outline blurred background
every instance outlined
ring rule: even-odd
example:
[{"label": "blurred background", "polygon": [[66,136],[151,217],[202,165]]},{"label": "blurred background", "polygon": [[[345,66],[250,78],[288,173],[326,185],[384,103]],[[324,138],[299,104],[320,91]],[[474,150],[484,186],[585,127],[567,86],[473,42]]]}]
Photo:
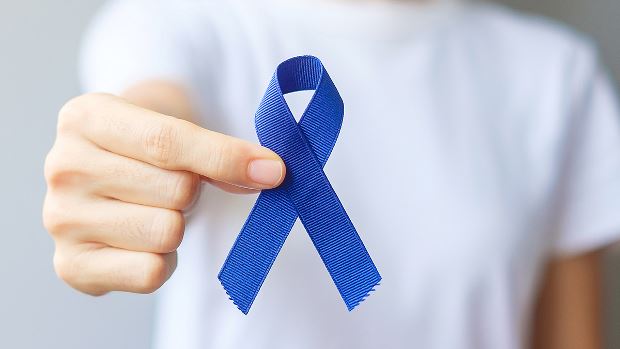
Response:
[{"label": "blurred background", "polygon": [[[154,296],[114,294],[99,298],[84,296],[66,286],[56,278],[52,265],[53,243],[42,227],[40,215],[45,188],[42,172],[44,157],[54,140],[56,113],[64,101],[79,93],[76,75],[76,56],[81,34],[93,14],[104,0],[65,0],[61,1],[29,0],[12,1],[0,0],[0,160],[0,247],[0,348],[146,348],[150,346]],[[540,13],[568,23],[595,38],[599,43],[607,64],[618,80],[620,76],[620,0],[500,0],[506,4],[526,11]],[[620,295],[620,277],[612,272],[620,267],[620,252],[611,250],[607,257],[607,284],[606,335],[608,348],[620,348],[620,302],[612,295]]]}]

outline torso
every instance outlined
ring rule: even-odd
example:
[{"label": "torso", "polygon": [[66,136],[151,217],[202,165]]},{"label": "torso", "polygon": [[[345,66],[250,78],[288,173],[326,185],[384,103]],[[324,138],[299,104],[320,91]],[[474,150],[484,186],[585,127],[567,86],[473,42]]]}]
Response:
[{"label": "torso", "polygon": [[[198,79],[206,87],[203,100],[204,126],[235,136],[256,141],[252,115],[277,64],[288,57],[309,53],[321,58],[345,101],[344,125],[325,171],[383,277],[382,284],[364,303],[349,314],[302,225],[297,222],[266,280],[248,316],[242,315],[227,297],[217,279],[218,272],[256,197],[236,196],[206,186],[199,204],[191,215],[176,274],[162,290],[157,336],[161,347],[264,348],[310,348],[521,348],[539,272],[547,257],[550,238],[546,227],[557,171],[553,155],[556,144],[541,140],[562,138],[551,128],[539,127],[553,105],[555,96],[545,96],[548,108],[540,108],[536,74],[554,74],[546,68],[561,63],[559,57],[518,67],[500,33],[493,33],[495,10],[447,9],[427,25],[403,34],[402,28],[376,33],[377,37],[355,35],[320,20],[305,20],[284,8],[248,5],[197,6],[191,12],[204,23],[204,31],[210,31],[209,47],[196,44],[197,64],[204,63]],[[343,21],[342,26],[363,24]]]}]

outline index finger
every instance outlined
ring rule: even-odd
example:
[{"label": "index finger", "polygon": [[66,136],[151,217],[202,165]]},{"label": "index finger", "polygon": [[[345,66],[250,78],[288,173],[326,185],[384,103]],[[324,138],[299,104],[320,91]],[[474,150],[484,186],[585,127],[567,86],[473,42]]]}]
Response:
[{"label": "index finger", "polygon": [[78,118],[81,124],[78,128],[83,136],[100,147],[111,152],[145,162],[164,169],[190,171],[214,180],[245,187],[260,189],[275,187],[281,183],[284,177],[285,167],[279,156],[267,148],[236,138],[202,128],[189,122],[136,106],[120,98],[110,95],[91,95],[76,103]]}]

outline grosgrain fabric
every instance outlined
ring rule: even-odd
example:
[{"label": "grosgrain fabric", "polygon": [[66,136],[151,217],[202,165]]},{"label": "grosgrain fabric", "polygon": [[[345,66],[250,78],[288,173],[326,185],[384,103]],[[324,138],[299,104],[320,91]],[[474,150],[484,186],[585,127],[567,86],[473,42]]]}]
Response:
[{"label": "grosgrain fabric", "polygon": [[[336,142],[343,120],[344,104],[335,86],[319,59],[312,56],[298,56],[285,61],[278,66],[255,115],[256,131],[261,144],[277,153],[285,162],[287,169],[286,178],[278,188],[262,191],[234,244],[218,276],[230,298],[244,314],[248,313],[252,304],[274,261],[298,216],[302,222],[349,310],[354,309],[382,279],[379,273],[325,174],[323,168]],[[316,90],[298,124],[284,99],[284,94],[304,90]]]}]

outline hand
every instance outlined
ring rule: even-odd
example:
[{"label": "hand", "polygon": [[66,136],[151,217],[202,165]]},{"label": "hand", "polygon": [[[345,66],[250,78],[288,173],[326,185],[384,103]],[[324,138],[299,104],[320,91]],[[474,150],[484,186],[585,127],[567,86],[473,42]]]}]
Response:
[{"label": "hand", "polygon": [[46,158],[45,175],[48,188],[43,211],[44,225],[55,241],[54,267],[59,277],[78,290],[94,295],[101,295],[113,290],[148,293],[157,289],[170,277],[176,266],[176,251],[183,237],[185,223],[182,211],[194,201],[202,180],[206,180],[226,190],[236,192],[254,191],[278,186],[284,178],[285,167],[281,159],[272,151],[255,144],[201,128],[189,122],[141,108],[115,96],[102,94],[89,94],[71,100],[60,110],[56,142]]}]

